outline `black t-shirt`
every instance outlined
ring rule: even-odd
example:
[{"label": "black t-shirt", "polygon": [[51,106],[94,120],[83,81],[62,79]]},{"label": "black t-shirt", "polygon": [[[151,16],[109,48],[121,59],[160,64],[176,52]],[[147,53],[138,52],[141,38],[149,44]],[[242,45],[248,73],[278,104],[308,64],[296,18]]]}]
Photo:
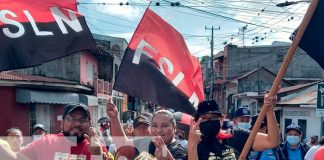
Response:
[{"label": "black t-shirt", "polygon": [[198,145],[198,156],[199,160],[211,160],[209,159],[216,160],[238,160],[239,156],[239,153],[232,147],[231,146],[220,143],[219,143],[218,139],[214,138],[211,138],[207,139],[202,139],[202,140]]},{"label": "black t-shirt", "polygon": [[[182,147],[178,141],[175,141],[167,145],[167,147],[170,152],[175,160],[186,160],[187,158],[187,150]],[[154,142],[151,142],[149,148],[149,153],[152,155],[154,155],[156,147],[155,146],[153,143]]]},{"label": "black t-shirt", "polygon": [[234,148],[240,153],[241,153],[247,140],[249,136],[250,132],[249,130],[241,129],[233,129],[231,132],[231,133],[233,136],[233,137],[228,139],[224,141],[225,143],[226,144]]},{"label": "black t-shirt", "polygon": [[[138,139],[134,139],[134,144],[136,148],[138,155],[143,152],[147,152],[152,155],[154,156],[155,150],[156,149],[154,143],[153,143],[151,138],[136,138]],[[167,145],[168,150],[169,150],[172,155],[174,159],[179,160],[186,160],[187,158],[187,150],[182,147],[179,143],[180,142],[175,141]]]}]

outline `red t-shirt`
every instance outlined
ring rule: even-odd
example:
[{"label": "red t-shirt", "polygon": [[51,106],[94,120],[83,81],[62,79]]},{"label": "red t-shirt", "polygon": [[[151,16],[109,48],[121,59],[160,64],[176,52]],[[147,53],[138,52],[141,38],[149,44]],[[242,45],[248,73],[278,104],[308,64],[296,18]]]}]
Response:
[{"label": "red t-shirt", "polygon": [[[102,155],[93,155],[91,156],[90,152],[87,149],[87,144],[89,144],[88,140],[86,140],[86,139],[81,142],[77,144],[76,141],[76,137],[73,142],[72,142],[64,137],[64,135],[60,134],[49,134],[51,135],[46,135],[39,139],[29,144],[22,149],[19,153],[21,153],[31,160],[44,160],[48,159],[55,160],[73,160],[94,160],[97,158],[90,158],[90,157],[98,156],[102,157]],[[108,153],[107,149],[103,146],[102,148],[105,153]]]}]

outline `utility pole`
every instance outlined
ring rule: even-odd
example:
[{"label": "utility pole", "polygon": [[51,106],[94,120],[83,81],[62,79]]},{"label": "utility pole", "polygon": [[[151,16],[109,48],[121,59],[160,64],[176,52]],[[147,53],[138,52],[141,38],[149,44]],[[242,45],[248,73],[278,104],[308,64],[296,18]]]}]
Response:
[{"label": "utility pole", "polygon": [[213,26],[210,28],[209,28],[205,26],[205,30],[211,30],[212,32],[210,44],[211,44],[211,58],[210,62],[211,68],[210,83],[210,89],[209,100],[213,100],[213,90],[215,77],[214,74],[213,62],[213,58],[214,42],[214,30],[220,30],[220,25],[218,28],[214,28]]},{"label": "utility pole", "polygon": [[242,32],[243,38],[243,47],[245,47],[245,32],[247,29],[247,25],[244,26],[240,28],[239,27],[239,32]]}]

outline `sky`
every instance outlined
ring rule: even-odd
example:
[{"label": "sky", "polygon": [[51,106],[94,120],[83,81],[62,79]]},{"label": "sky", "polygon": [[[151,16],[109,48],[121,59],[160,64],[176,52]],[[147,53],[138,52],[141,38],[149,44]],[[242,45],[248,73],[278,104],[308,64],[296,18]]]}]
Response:
[{"label": "sky", "polygon": [[[250,46],[271,45],[273,41],[277,41],[290,42],[289,37],[294,30],[298,27],[307,9],[309,3],[303,2],[293,5],[285,7],[277,7],[276,4],[285,2],[286,0],[186,0],[156,0],[151,2],[150,9],[159,15],[163,19],[170,24],[182,34],[190,51],[194,56],[199,57],[211,54],[210,43],[212,30],[209,28],[214,27],[214,55],[223,50],[226,44],[230,44],[241,46]],[[116,37],[124,38],[129,42],[137,26],[150,2],[147,0],[79,0],[78,9],[86,18],[88,26],[93,33]],[[171,3],[177,3],[181,5],[171,7]],[[158,1],[159,6],[155,5]]]}]

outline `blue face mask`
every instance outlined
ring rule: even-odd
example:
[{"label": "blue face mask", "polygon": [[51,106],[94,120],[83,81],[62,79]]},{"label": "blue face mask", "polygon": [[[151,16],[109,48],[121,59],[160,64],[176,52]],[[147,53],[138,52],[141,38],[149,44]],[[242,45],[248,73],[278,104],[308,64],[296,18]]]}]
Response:
[{"label": "blue face mask", "polygon": [[291,145],[298,145],[300,140],[299,137],[300,136],[287,136],[287,138],[286,138],[288,143]]},{"label": "blue face mask", "polygon": [[250,127],[250,123],[242,122],[238,122],[238,123],[237,127],[241,129],[244,129],[249,130],[251,126]]}]

